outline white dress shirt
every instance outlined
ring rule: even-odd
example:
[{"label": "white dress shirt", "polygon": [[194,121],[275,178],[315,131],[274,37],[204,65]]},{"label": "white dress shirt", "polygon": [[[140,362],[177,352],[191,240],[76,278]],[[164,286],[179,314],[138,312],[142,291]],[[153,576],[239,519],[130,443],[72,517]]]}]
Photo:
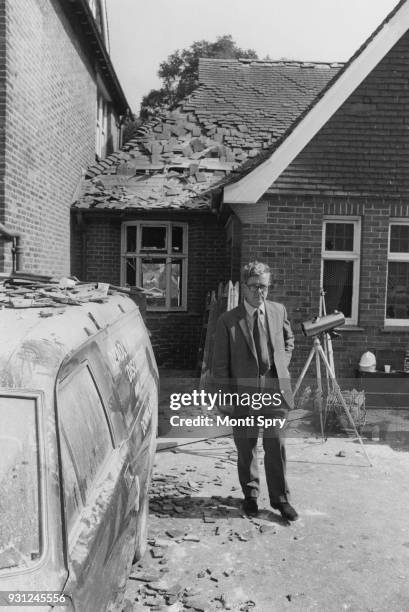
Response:
[{"label": "white dress shirt", "polygon": [[249,304],[245,298],[244,300],[244,306],[246,310],[247,317],[247,321],[248,325],[251,335],[253,335],[254,321],[254,314],[258,309],[260,313],[259,315],[261,323],[263,326],[265,331],[267,332],[265,312],[265,304],[263,303],[257,308]]}]

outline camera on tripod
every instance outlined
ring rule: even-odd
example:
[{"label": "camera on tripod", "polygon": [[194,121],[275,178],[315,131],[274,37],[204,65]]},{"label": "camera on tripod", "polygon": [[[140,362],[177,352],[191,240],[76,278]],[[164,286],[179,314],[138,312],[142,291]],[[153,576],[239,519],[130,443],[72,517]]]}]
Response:
[{"label": "camera on tripod", "polygon": [[345,324],[345,318],[342,312],[335,311],[331,314],[322,316],[321,317],[317,316],[310,320],[301,323],[301,327],[303,332],[306,337],[316,336],[324,332],[331,333],[335,335],[334,328],[341,326]]}]

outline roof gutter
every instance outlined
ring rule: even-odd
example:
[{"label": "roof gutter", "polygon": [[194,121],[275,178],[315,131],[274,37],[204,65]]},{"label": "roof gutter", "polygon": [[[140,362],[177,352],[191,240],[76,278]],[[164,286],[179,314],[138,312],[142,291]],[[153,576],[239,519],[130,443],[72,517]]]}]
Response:
[{"label": "roof gutter", "polygon": [[118,114],[125,115],[130,108],[124,92],[119,81],[107,50],[102,36],[97,26],[91,10],[88,4],[87,0],[60,0],[60,4],[65,13],[74,27],[76,28],[80,27],[82,31],[88,40],[93,56],[97,58],[98,65]]}]

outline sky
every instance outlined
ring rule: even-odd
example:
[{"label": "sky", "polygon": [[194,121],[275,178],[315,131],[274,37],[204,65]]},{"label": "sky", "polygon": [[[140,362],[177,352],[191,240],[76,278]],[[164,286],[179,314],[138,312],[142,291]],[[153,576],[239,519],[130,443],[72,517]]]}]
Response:
[{"label": "sky", "polygon": [[268,56],[272,59],[284,58],[307,61],[346,61],[358,48],[397,4],[399,0],[106,0],[107,6],[111,58],[133,113],[138,113],[141,98],[152,89],[160,87],[161,82],[157,75],[159,64],[176,50],[188,47],[196,40],[215,41],[218,36],[230,33],[240,48],[253,48],[260,58]]}]

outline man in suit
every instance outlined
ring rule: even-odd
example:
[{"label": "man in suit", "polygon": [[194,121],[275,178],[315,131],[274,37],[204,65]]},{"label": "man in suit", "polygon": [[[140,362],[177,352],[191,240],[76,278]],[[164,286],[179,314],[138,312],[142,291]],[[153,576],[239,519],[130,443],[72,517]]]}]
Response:
[{"label": "man in suit", "polygon": [[[288,409],[293,407],[293,398],[288,367],[294,346],[294,338],[284,305],[266,300],[271,274],[268,265],[253,260],[243,268],[242,279],[243,303],[219,317],[216,328],[212,367],[213,383],[225,392],[244,393],[269,392],[281,394],[281,405],[277,408],[268,405],[256,412],[250,407],[236,404],[232,417],[240,417],[261,414],[272,418],[286,416]],[[265,472],[271,506],[279,511],[286,520],[295,521],[299,515],[288,501],[289,492],[285,476],[286,459],[284,443],[277,429],[264,428],[263,439]],[[233,427],[233,435],[238,455],[238,474],[244,497],[243,508],[247,515],[256,516],[258,512],[259,477],[257,455],[257,441],[260,427],[255,425]]]}]

